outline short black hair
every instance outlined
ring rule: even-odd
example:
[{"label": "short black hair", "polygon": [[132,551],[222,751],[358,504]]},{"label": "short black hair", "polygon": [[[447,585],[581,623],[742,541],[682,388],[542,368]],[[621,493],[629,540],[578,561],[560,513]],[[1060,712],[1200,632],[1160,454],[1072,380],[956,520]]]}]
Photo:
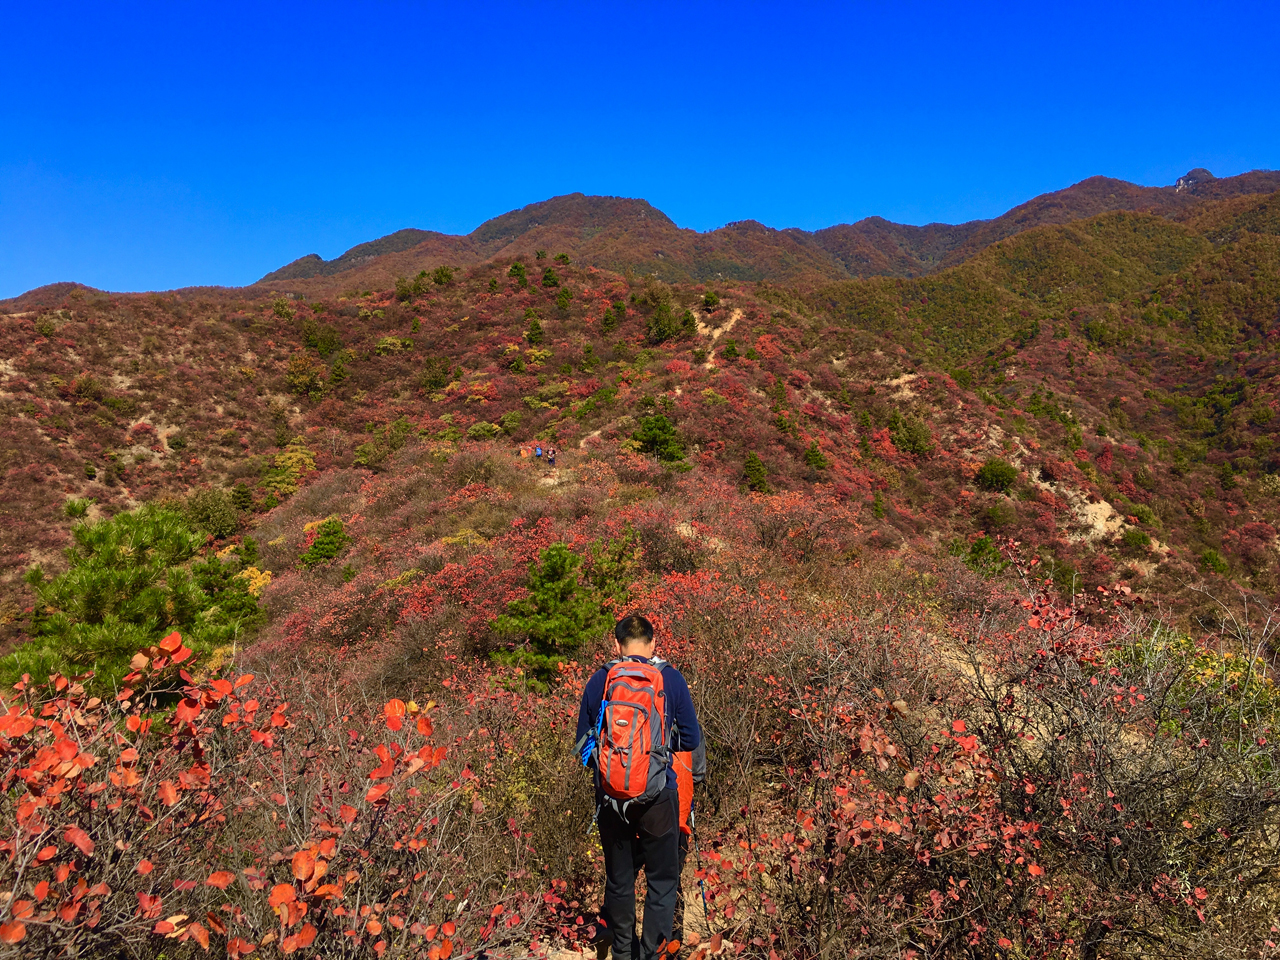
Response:
[{"label": "short black hair", "polygon": [[618,621],[614,630],[615,637],[620,647],[627,648],[643,644],[647,645],[653,641],[654,631],[652,624],[643,615],[631,614]]}]

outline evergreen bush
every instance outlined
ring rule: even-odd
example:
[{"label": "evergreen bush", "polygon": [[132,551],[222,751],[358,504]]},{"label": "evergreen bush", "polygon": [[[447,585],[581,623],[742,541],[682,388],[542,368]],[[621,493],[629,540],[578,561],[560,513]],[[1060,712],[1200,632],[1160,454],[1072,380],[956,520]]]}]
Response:
[{"label": "evergreen bush", "polygon": [[310,568],[329,562],[338,556],[352,540],[345,532],[344,524],[338,517],[330,517],[321,523],[314,531],[314,538],[299,559],[300,566]]},{"label": "evergreen bush", "polygon": [[129,668],[130,659],[138,650],[155,645],[167,634],[177,629],[192,648],[206,654],[221,646],[242,643],[261,619],[256,597],[251,594],[244,563],[233,556],[224,562],[213,554],[201,561],[196,556],[206,537],[180,511],[171,507],[150,504],[103,521],[76,524],[71,530],[72,546],[67,550],[68,570],[50,579],[38,564],[25,576],[36,597],[31,626],[31,640],[4,659],[0,668],[0,682],[11,685],[25,673],[41,677],[57,671],[72,676],[93,670],[92,689],[107,691],[117,688]]},{"label": "evergreen bush", "polygon": [[978,485],[993,492],[1006,493],[1011,489],[1018,477],[1018,471],[1014,466],[999,458],[991,458],[986,461],[978,471],[976,478]]}]

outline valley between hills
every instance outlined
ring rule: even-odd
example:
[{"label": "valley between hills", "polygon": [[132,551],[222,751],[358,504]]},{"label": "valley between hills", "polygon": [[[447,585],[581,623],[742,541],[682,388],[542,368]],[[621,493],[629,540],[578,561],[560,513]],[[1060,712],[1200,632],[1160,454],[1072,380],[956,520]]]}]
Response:
[{"label": "valley between hills", "polygon": [[[93,955],[203,955],[211,935],[232,957],[342,948],[348,956],[512,956],[590,941],[600,892],[588,794],[563,728],[618,610],[644,609],[690,682],[712,746],[705,821],[707,912],[689,921],[688,950],[758,956],[882,955],[896,937],[924,956],[1119,957],[1131,949],[1260,956],[1279,895],[1280,788],[1271,731],[1279,704],[1271,680],[1280,559],[1280,171],[1221,178],[1197,169],[1166,188],[1095,177],[982,222],[906,226],[875,218],[807,233],[742,221],[705,234],[681,228],[646,201],[570,194],[510,212],[461,237],[407,228],[328,259],[307,255],[246,286],[119,294],[61,282],[0,303],[0,634],[3,680],[31,702],[48,676],[107,762],[28,775],[39,749],[63,750],[69,726],[6,727],[10,793],[31,792],[1,818],[67,836],[33,872],[71,863],[107,891],[76,896],[68,872],[0,928],[0,941]],[[107,732],[127,717],[171,731],[150,746],[142,782]],[[141,841],[106,864],[119,824],[93,806],[98,792],[137,812]],[[252,672],[264,686],[249,711],[233,683]],[[171,719],[192,703],[218,724]],[[192,749],[223,760],[193,774]],[[363,783],[370,762],[396,771]]]}]

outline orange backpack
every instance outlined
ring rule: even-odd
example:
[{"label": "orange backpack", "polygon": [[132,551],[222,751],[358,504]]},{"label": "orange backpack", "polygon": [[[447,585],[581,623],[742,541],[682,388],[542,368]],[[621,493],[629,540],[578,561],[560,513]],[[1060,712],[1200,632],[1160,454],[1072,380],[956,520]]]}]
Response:
[{"label": "orange backpack", "polygon": [[596,768],[603,794],[622,816],[630,804],[651,802],[665,789],[671,758],[667,732],[664,685],[662,671],[665,662],[656,658],[652,661],[620,660],[609,663],[596,737]]}]

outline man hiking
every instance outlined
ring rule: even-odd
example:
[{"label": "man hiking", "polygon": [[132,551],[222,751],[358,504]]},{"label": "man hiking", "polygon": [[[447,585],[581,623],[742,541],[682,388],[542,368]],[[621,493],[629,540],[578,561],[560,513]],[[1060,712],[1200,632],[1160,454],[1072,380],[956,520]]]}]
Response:
[{"label": "man hiking", "polygon": [[[656,656],[653,627],[644,616],[628,615],[614,626],[618,658],[596,671],[584,689],[577,725],[578,753],[594,772],[601,844],[604,852],[606,875],[604,906],[615,960],[653,960],[671,936],[680,878],[680,808],[672,747],[673,741],[684,751],[697,750],[701,743],[700,729],[686,682],[678,670]],[[647,887],[642,938],[636,943],[634,890],[638,871],[643,864]]]}]

